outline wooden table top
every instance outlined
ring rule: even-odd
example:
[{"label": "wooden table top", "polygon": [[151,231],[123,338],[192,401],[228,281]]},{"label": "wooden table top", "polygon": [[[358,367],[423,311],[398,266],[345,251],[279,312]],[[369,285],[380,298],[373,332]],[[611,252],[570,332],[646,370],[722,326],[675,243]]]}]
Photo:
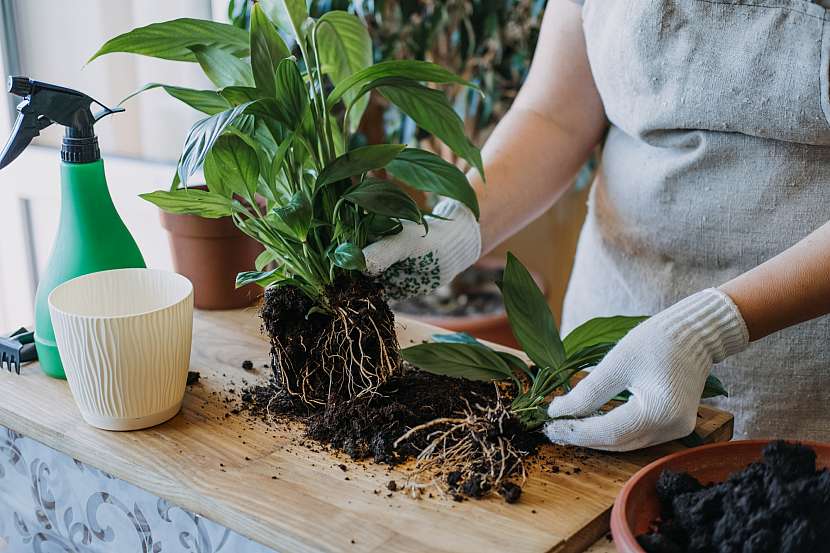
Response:
[{"label": "wooden table top", "polygon": [[[98,430],[83,423],[66,382],[47,378],[35,364],[23,368],[20,377],[0,370],[0,424],[19,432],[281,552],[394,551],[475,552],[498,551],[529,552],[582,551],[606,534],[611,505],[622,484],[641,466],[683,446],[677,442],[633,453],[614,455],[549,445],[533,464],[520,502],[511,506],[496,498],[458,503],[439,497],[414,499],[402,492],[390,493],[385,486],[392,479],[402,483],[406,473],[380,465],[352,462],[302,438],[302,429],[293,423],[272,425],[231,414],[230,389],[267,377],[268,343],[259,331],[259,319],[254,309],[234,311],[196,313],[191,369],[201,372],[201,382],[189,388],[181,413],[166,423],[147,430],[121,433]],[[695,435],[702,442],[730,439],[733,428],[730,414],[701,406]],[[406,320],[399,322],[399,337],[403,346],[423,340],[439,329]],[[242,360],[252,360],[256,369],[251,373],[240,368]]]}]

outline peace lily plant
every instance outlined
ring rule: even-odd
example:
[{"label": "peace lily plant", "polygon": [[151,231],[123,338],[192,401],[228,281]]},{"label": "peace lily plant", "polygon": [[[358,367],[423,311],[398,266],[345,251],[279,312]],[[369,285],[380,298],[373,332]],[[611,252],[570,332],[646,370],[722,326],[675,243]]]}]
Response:
[{"label": "peace lily plant", "polygon": [[[332,11],[316,19],[309,17],[305,0],[258,0],[251,10],[249,31],[218,22],[193,19],[178,19],[138,28],[107,41],[91,59],[118,51],[199,64],[216,89],[198,90],[152,82],[133,94],[158,88],[206,115],[188,131],[171,189],[141,195],[165,211],[215,218],[230,216],[238,228],[265,247],[251,271],[238,275],[237,286],[254,283],[267,287],[263,319],[271,337],[275,373],[285,390],[311,404],[323,404],[331,394],[342,393],[351,397],[372,391],[395,371],[400,363],[392,316],[376,285],[361,275],[366,266],[362,248],[382,237],[402,230],[401,220],[422,224],[426,233],[430,217],[390,177],[421,190],[457,199],[478,216],[476,196],[462,171],[433,153],[397,143],[352,147],[350,137],[357,129],[372,91],[376,91],[483,174],[480,152],[465,135],[463,123],[441,91],[426,84],[470,84],[436,64],[411,60],[373,63],[371,38],[360,19],[344,11]],[[186,187],[197,169],[203,168],[208,191]]]},{"label": "peace lily plant", "polygon": [[[497,490],[511,478],[524,475],[523,459],[526,454],[517,443],[522,441],[521,434],[540,428],[548,419],[547,408],[555,392],[567,392],[576,373],[598,364],[625,335],[648,317],[616,316],[595,318],[587,321],[562,338],[543,294],[527,270],[516,257],[509,253],[500,287],[513,333],[530,362],[502,349],[493,348],[464,333],[433,336],[434,342],[416,345],[402,350],[403,358],[422,370],[435,374],[472,380],[507,383],[509,402],[505,404],[501,396],[496,404],[471,404],[466,412],[453,419],[438,419],[411,429],[399,439],[399,443],[426,438],[426,445],[421,448],[415,471],[432,480],[435,474],[456,474],[451,480],[477,483],[478,489]],[[727,394],[720,381],[710,374],[703,392],[703,398]],[[625,391],[615,400],[626,401],[630,395]]]}]

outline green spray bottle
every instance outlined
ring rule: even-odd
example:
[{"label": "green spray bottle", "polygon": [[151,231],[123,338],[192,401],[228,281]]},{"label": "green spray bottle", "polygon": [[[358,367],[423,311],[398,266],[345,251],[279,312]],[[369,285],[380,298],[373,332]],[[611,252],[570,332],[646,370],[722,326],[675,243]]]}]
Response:
[{"label": "green spray bottle", "polygon": [[[104,270],[146,266],[140,250],[115,209],[108,189],[97,139],[94,133],[94,124],[104,116],[125,110],[120,108],[111,109],[78,91],[21,77],[8,77],[8,92],[24,99],[17,107],[19,113],[9,141],[0,155],[0,169],[12,162],[44,128],[54,123],[66,127],[61,150],[61,206],[59,228],[46,269],[40,277],[35,300],[35,342],[42,369],[51,377],[65,378],[51,322],[47,301],[49,293],[58,285],[77,276]],[[90,107],[94,103],[104,109],[93,115]]]}]

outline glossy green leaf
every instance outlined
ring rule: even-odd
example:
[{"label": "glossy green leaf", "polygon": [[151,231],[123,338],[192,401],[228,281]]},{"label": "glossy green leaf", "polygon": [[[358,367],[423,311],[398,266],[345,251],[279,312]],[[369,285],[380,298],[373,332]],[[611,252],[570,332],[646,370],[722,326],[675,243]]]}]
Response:
[{"label": "glossy green leaf", "polygon": [[308,92],[296,62],[289,57],[279,63],[276,75],[277,98],[274,116],[290,130],[294,131],[300,127],[306,114],[308,103]]},{"label": "glossy green leaf", "polygon": [[239,272],[236,278],[236,289],[247,285],[254,284],[265,287],[278,281],[284,278],[282,274],[278,269],[263,272],[259,271],[253,271]]},{"label": "glossy green leaf", "polygon": [[162,59],[182,61],[197,61],[190,48],[196,46],[214,46],[239,57],[247,56],[249,52],[249,39],[246,31],[227,24],[206,20],[187,18],[182,18],[137,28],[109,40],[89,59],[87,63],[105,54],[118,52],[138,54]]},{"label": "glossy green leaf", "polygon": [[273,209],[272,212],[285,226],[289,231],[293,237],[302,242],[306,240],[312,221],[312,208],[310,203],[303,192],[296,192],[286,205]]},{"label": "glossy green leaf", "polygon": [[567,335],[563,341],[566,355],[570,356],[577,352],[595,345],[606,343],[615,343],[622,339],[629,331],[649,317],[643,316],[615,316],[611,317],[600,317],[589,320],[576,328]]},{"label": "glossy green leaf", "polygon": [[177,168],[177,172],[180,183],[186,187],[189,179],[202,165],[205,157],[215,142],[224,131],[241,116],[251,102],[246,102],[228,110],[214,114],[195,123],[191,128],[185,140],[181,157]]},{"label": "glossy green leaf", "polygon": [[293,36],[298,42],[303,42],[305,35],[304,28],[304,24],[309,15],[307,7],[306,0],[259,0],[258,2],[271,21],[273,21],[282,32]]},{"label": "glossy green leaf", "polygon": [[360,271],[365,271],[366,267],[366,262],[364,254],[361,248],[350,242],[339,244],[332,254],[332,258],[335,265],[347,270]]},{"label": "glossy green leaf", "polygon": [[259,174],[259,162],[255,150],[237,135],[224,135],[218,138],[207,157],[212,157],[211,164],[216,166],[210,169],[217,171],[223,181],[224,188],[232,193],[252,201],[255,197],[257,189]]},{"label": "glossy green leaf", "polygon": [[342,198],[354,203],[369,212],[388,217],[421,223],[423,219],[420,210],[415,202],[408,194],[392,183],[381,179],[367,178]]},{"label": "glossy green leaf", "polygon": [[231,200],[221,195],[212,192],[196,189],[178,189],[170,191],[159,191],[141,194],[140,197],[156,205],[163,210],[171,213],[196,215],[207,218],[218,218],[228,216],[234,213]]},{"label": "glossy green leaf", "polygon": [[230,109],[232,105],[216,91],[210,90],[198,90],[174,86],[158,83],[149,83],[124,98],[118,105],[122,104],[133,97],[145,91],[157,88],[162,88],[166,93],[193,108],[206,114],[211,115]]},{"label": "glossy green leaf", "polygon": [[488,381],[512,378],[513,374],[510,368],[504,360],[494,352],[486,347],[464,343],[426,343],[402,349],[401,354],[404,359],[419,369],[435,374],[472,380]]},{"label": "glossy green leaf", "polygon": [[259,3],[254,3],[251,10],[250,29],[250,39],[251,61],[254,80],[258,89],[262,91],[269,97],[275,97],[275,78],[277,67],[282,60],[290,56],[290,52],[272,23],[263,11]]},{"label": "glossy green leaf", "polygon": [[455,199],[469,208],[479,218],[479,207],[475,192],[469,183],[464,173],[455,166],[433,153],[418,149],[408,148],[398,154],[396,158],[386,165],[387,172],[396,178],[404,182],[413,188],[433,193]]},{"label": "glossy green leaf", "polygon": [[274,256],[271,251],[265,249],[258,255],[255,261],[255,267],[257,271],[261,271],[269,264],[276,260]]},{"label": "glossy green leaf", "polygon": [[367,85],[377,80],[393,78],[399,78],[422,82],[429,82],[439,84],[447,84],[452,83],[477,88],[471,83],[458,76],[454,73],[434,63],[415,60],[391,60],[378,63],[357,72],[337,84],[327,98],[327,103],[330,109],[339,101],[345,97],[347,92],[361,89],[368,91]]},{"label": "glossy green leaf", "polygon": [[473,144],[466,135],[463,121],[454,110],[443,92],[412,82],[406,83],[400,82],[393,85],[386,85],[379,87],[380,93],[402,111],[414,120],[419,127],[434,135],[448,146],[459,156],[469,162],[471,166],[477,169],[480,175],[484,175],[483,165],[479,149]]},{"label": "glossy green leaf", "polygon": [[[334,85],[342,82],[356,73],[372,65],[373,59],[371,38],[363,22],[356,16],[343,11],[331,11],[324,14],[318,21],[316,33],[320,63]],[[357,89],[345,91],[344,99],[351,107],[349,115],[350,132],[355,132],[360,122],[361,117],[369,102],[369,96],[365,95],[361,98],[356,98]]]},{"label": "glossy green leaf", "polygon": [[208,78],[219,88],[231,86],[253,86],[254,82],[251,66],[246,62],[216,47],[199,45],[191,47],[197,61]]},{"label": "glossy green leaf", "polygon": [[222,170],[218,165],[215,157],[212,152],[208,152],[203,163],[203,170],[205,181],[210,191],[232,200],[234,193],[232,189],[227,186],[225,175]]},{"label": "glossy green leaf", "polygon": [[372,145],[353,149],[338,157],[325,167],[318,177],[316,186],[319,188],[335,182],[373,170],[383,168],[391,161],[404,149],[406,145],[388,144]]},{"label": "glossy green leaf", "polygon": [[503,359],[511,369],[514,374],[525,373],[529,378],[533,379],[535,375],[533,371],[523,359],[513,354],[503,351],[496,351],[494,352]]},{"label": "glossy green leaf", "polygon": [[375,215],[373,213],[368,222],[368,237],[370,242],[374,242],[383,237],[397,234],[402,231],[403,228],[401,223],[396,219]]},{"label": "glossy green leaf", "polygon": [[513,333],[527,355],[538,367],[557,369],[565,359],[564,347],[560,339],[554,318],[544,296],[528,271],[514,255],[508,253],[503,279],[500,284],[506,309]]}]

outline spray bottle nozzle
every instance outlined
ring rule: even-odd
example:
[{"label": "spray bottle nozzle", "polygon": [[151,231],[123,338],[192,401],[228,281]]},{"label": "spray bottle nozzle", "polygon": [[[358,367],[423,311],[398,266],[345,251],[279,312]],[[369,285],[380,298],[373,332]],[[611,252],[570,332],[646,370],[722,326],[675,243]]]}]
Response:
[{"label": "spray bottle nozzle", "polygon": [[8,92],[14,95],[22,97],[28,96],[32,91],[32,86],[31,81],[26,77],[8,76],[7,87]]},{"label": "spray bottle nozzle", "polygon": [[[0,155],[0,169],[12,162],[42,130],[55,122],[67,128],[61,150],[61,159],[70,163],[87,163],[101,158],[93,125],[104,116],[124,111],[124,108],[109,108],[84,93],[63,87],[29,79],[23,76],[9,76],[6,87],[10,93],[25,98],[17,107],[19,113],[13,129],[11,137]],[[104,109],[93,115],[91,108],[92,103],[100,105]]]}]

